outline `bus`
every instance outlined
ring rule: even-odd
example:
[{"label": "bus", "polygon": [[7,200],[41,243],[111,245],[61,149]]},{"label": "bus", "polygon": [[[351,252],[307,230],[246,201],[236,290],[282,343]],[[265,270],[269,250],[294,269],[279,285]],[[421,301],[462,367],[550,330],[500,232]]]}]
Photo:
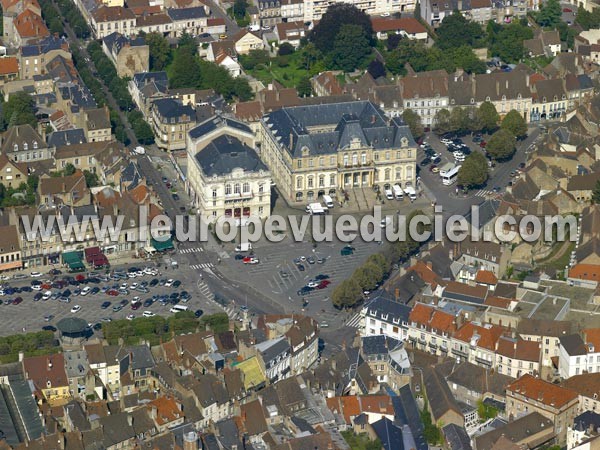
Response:
[{"label": "bus", "polygon": [[443,185],[449,186],[455,183],[457,179],[457,175],[461,167],[460,165],[459,165],[447,171],[441,172],[440,170],[440,176],[442,180]]}]

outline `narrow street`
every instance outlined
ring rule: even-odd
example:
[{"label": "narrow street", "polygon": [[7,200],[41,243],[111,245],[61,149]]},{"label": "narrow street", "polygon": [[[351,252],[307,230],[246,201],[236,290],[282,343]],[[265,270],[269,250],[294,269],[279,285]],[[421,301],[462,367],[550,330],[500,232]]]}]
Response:
[{"label": "narrow street", "polygon": [[222,18],[225,20],[227,33],[228,36],[232,36],[236,34],[240,29],[235,20],[231,19],[223,9],[213,0],[206,0],[204,3],[209,7],[213,16],[217,18]]},{"label": "narrow street", "polygon": [[[121,111],[117,103],[112,94],[101,78],[97,78],[101,85],[109,104],[110,108],[117,112],[124,126],[125,131],[133,147],[137,146],[138,142],[125,113]],[[86,45],[76,35],[70,26],[68,22],[67,23],[62,15],[60,16],[65,32],[69,39],[71,46],[75,46],[90,68],[93,73],[97,73],[96,68],[87,51]],[[59,6],[53,1],[54,6],[60,11]]]}]

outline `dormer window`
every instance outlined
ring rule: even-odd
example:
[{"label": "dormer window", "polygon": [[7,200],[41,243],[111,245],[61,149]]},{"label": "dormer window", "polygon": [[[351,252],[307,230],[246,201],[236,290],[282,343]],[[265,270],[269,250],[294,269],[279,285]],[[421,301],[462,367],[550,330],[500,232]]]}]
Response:
[{"label": "dormer window", "polygon": [[473,98],[471,98],[470,103],[473,104],[475,103],[475,99]]},{"label": "dormer window", "polygon": [[23,148],[24,150],[28,150],[28,145],[27,143],[23,143]]},{"label": "dormer window", "polygon": [[502,97],[502,101],[506,101],[506,95],[503,95]]},{"label": "dormer window", "polygon": [[489,101],[491,100],[489,96],[487,96],[486,99],[486,101],[490,102]]},{"label": "dormer window", "polygon": [[33,148],[36,149],[38,148],[38,144],[37,141],[33,141]]}]

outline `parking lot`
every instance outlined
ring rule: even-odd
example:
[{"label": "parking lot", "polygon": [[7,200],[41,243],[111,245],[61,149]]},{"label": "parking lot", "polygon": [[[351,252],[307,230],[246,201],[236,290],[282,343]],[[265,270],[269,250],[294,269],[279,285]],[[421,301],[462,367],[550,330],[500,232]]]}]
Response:
[{"label": "parking lot", "polygon": [[[24,331],[28,332],[41,330],[45,326],[53,326],[63,318],[72,316],[82,318],[92,325],[110,320],[124,319],[128,316],[141,317],[145,310],[158,315],[168,316],[173,305],[170,296],[174,293],[189,292],[191,298],[186,302],[179,300],[178,304],[187,306],[189,310],[193,312],[202,307],[200,299],[184,282],[175,283],[176,286],[167,286],[169,279],[176,281],[175,272],[158,273],[154,276],[146,274],[132,278],[115,280],[111,279],[105,280],[104,274],[98,274],[98,282],[89,282],[75,283],[59,288],[54,287],[30,292],[11,292],[10,288],[29,288],[33,283],[45,283],[63,279],[71,275],[74,279],[76,274],[60,274],[53,277],[45,274],[38,278],[27,277],[22,279],[5,280],[3,285],[11,287],[2,291],[0,311],[4,310],[0,334],[7,335]],[[119,288],[123,283],[127,284],[127,294],[123,293],[113,296],[100,290],[105,289]],[[132,290],[130,286],[134,283],[140,284],[144,282],[148,283],[148,293]],[[55,298],[34,300],[36,294],[43,294],[49,290]],[[88,287],[90,291],[96,287],[100,292],[76,295],[77,291]],[[142,304],[137,310],[132,309],[131,300],[138,296]],[[67,290],[71,291],[68,303],[64,297],[59,301],[56,295]],[[14,299],[19,297],[23,299],[19,304],[13,304]],[[122,309],[116,311],[112,308],[122,303]],[[75,306],[81,306],[78,312],[72,312]],[[170,301],[159,302],[159,296]],[[155,285],[151,286],[153,278],[157,280]],[[153,297],[152,305],[148,304]],[[144,307],[143,301],[148,301]],[[44,319],[50,317],[49,321]]]}]

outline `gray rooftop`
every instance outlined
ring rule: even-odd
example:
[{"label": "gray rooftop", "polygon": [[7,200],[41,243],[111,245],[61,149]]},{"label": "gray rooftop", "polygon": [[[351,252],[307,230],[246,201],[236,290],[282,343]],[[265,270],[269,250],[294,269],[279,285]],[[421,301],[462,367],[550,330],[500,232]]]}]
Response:
[{"label": "gray rooftop", "polygon": [[236,168],[242,169],[246,172],[256,172],[268,170],[254,150],[234,137],[229,135],[224,135],[215,139],[198,153],[195,157],[202,170],[207,177],[228,175]]}]

